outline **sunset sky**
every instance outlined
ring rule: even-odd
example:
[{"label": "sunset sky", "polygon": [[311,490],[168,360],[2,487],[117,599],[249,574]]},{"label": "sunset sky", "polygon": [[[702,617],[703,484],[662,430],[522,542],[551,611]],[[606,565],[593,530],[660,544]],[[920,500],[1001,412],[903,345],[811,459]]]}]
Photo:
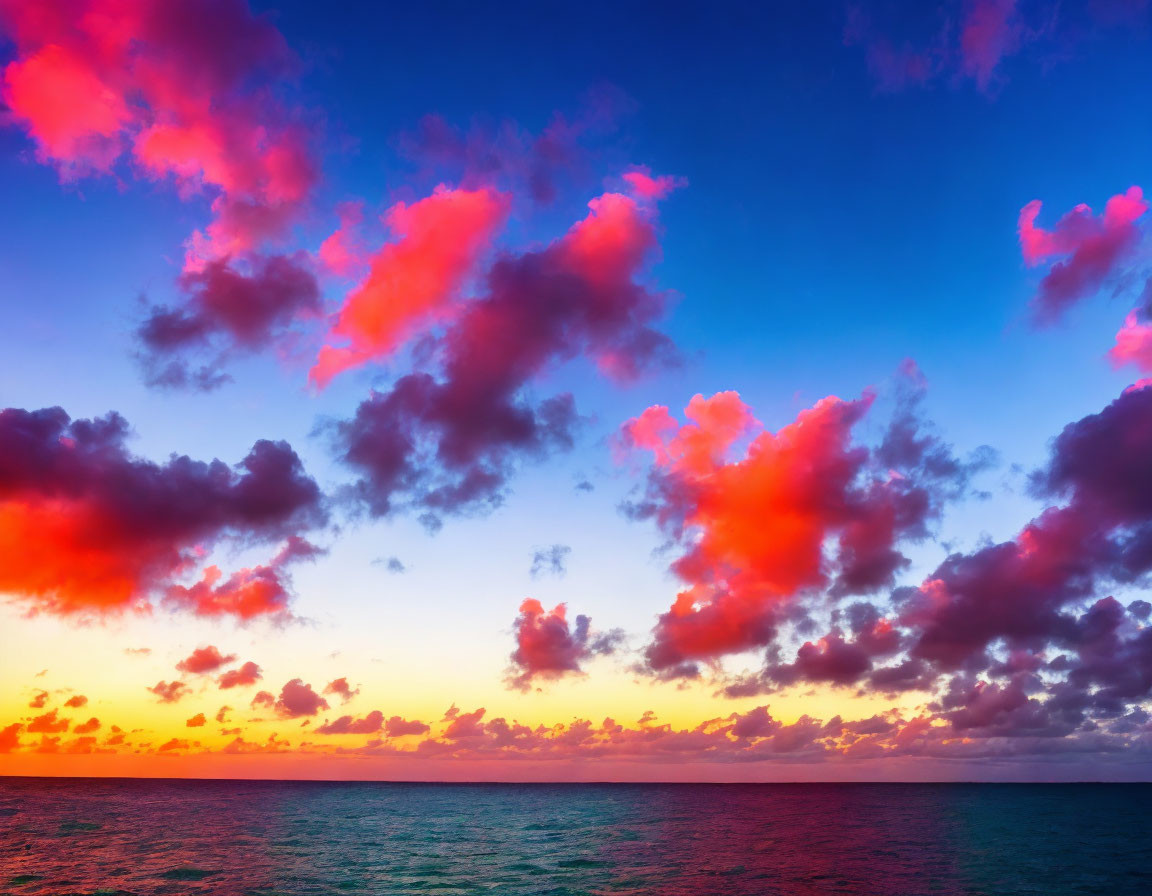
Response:
[{"label": "sunset sky", "polygon": [[1152,219],[1144,192],[1152,160],[1152,6],[1145,1],[725,4],[414,4],[129,0],[0,0],[0,774],[510,780],[1148,779],[1152,764],[1152,346]]}]

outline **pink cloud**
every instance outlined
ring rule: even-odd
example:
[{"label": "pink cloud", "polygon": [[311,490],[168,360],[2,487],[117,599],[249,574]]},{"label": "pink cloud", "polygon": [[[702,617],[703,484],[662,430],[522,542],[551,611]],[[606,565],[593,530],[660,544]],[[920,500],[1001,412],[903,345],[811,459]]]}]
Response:
[{"label": "pink cloud", "polygon": [[342,677],[328,683],[324,689],[323,693],[336,695],[340,697],[343,703],[347,703],[354,697],[360,693],[359,688],[353,689],[349,684],[346,678]]},{"label": "pink cloud", "polygon": [[250,686],[262,678],[261,669],[256,663],[250,661],[235,669],[225,671],[217,679],[218,689]]},{"label": "pink cloud", "polygon": [[276,711],[282,718],[297,718],[305,716],[314,716],[322,710],[330,708],[328,702],[300,679],[293,679],[284,685],[274,705]]},{"label": "pink cloud", "polygon": [[1123,327],[1116,333],[1115,344],[1109,353],[1109,357],[1116,368],[1132,363],[1143,372],[1152,372],[1152,323],[1141,322],[1137,311],[1132,311],[1126,317]]},{"label": "pink cloud", "polygon": [[147,690],[157,696],[162,703],[176,703],[191,691],[184,682],[179,680],[174,680],[169,682],[161,681]]},{"label": "pink cloud", "polygon": [[1142,236],[1136,222],[1149,209],[1141,189],[1134,186],[1108,200],[1102,215],[1096,217],[1089,206],[1082,203],[1063,216],[1051,231],[1035,224],[1041,210],[1041,201],[1033,200],[1021,209],[1018,225],[1024,263],[1034,267],[1051,261],[1033,302],[1041,320],[1052,320],[1077,301],[1088,297],[1125,272],[1125,266]]},{"label": "pink cloud", "polygon": [[388,354],[415,332],[417,327],[447,316],[462,298],[458,292],[506,218],[509,210],[509,197],[489,188],[468,190],[440,187],[431,196],[411,204],[400,202],[390,208],[383,219],[398,240],[387,244],[372,257],[368,277],[348,295],[327,338],[346,345],[325,344],[309,377],[323,387],[338,373]]},{"label": "pink cloud", "polygon": [[236,659],[235,654],[223,655],[216,646],[209,645],[204,647],[197,648],[186,658],[176,664],[176,670],[193,674],[205,674],[214,671]]},{"label": "pink cloud", "polygon": [[589,617],[582,615],[576,617],[573,625],[569,624],[564,603],[546,612],[539,601],[530,598],[523,601],[512,627],[517,646],[511,657],[512,671],[508,679],[511,686],[525,691],[537,680],[558,678],[568,674],[581,672],[581,663],[594,656],[611,653],[617,648],[623,634],[618,632],[596,635],[591,632]]},{"label": "pink cloud", "polygon": [[161,0],[48,0],[32,5],[8,2],[0,5],[0,18],[17,47],[0,80],[0,96],[35,142],[41,159],[57,164],[65,178],[107,171],[123,159],[141,176],[172,180],[186,196],[205,190],[212,196],[214,220],[194,241],[193,256],[206,260],[253,249],[263,240],[281,235],[307,198],[318,177],[306,129],[298,122],[301,110],[283,108],[270,88],[290,74],[294,62],[280,34],[265,19],[253,16],[244,0],[202,0],[172,4]]}]

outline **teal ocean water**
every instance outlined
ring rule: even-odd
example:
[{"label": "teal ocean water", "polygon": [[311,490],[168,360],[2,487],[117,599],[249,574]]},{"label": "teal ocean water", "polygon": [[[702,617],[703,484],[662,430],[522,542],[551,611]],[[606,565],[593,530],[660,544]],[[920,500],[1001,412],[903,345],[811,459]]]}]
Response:
[{"label": "teal ocean water", "polygon": [[0,778],[0,892],[18,894],[472,894],[644,894],[740,896],[831,893],[870,896],[979,895],[1152,894],[1152,785],[925,785],[917,784],[743,785],[468,785],[36,779]]}]

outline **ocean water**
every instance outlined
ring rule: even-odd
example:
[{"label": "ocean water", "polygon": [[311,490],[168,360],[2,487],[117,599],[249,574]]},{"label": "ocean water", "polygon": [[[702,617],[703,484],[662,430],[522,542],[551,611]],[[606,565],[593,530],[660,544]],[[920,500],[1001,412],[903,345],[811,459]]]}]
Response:
[{"label": "ocean water", "polygon": [[1152,785],[879,785],[473,785],[30,779],[0,778],[0,892],[26,894],[474,894],[715,894],[721,896],[830,893],[893,896],[904,894],[1044,894],[1152,894]]}]

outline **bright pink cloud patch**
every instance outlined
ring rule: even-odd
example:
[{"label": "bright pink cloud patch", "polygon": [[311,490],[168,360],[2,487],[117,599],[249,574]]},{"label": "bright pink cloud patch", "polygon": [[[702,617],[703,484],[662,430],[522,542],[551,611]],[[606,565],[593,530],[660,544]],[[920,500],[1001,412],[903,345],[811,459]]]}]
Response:
[{"label": "bright pink cloud patch", "polygon": [[[491,189],[464,190],[439,187],[432,195],[413,204],[397,203],[384,215],[385,222],[398,239],[384,246],[372,259],[368,277],[349,294],[334,323],[328,338],[348,344],[324,346],[310,375],[321,387],[342,371],[388,354],[411,335],[416,327],[444,316],[462,299],[458,292],[508,215],[510,197]],[[342,243],[330,248],[329,255],[342,262]]]},{"label": "bright pink cloud patch", "polygon": [[1109,356],[1114,365],[1118,367],[1130,364],[1134,365],[1144,372],[1152,372],[1152,323],[1142,322],[1137,311],[1132,311],[1126,317],[1123,327],[1117,332],[1114,347],[1109,351]]},{"label": "bright pink cloud patch", "polygon": [[647,201],[663,199],[674,190],[688,185],[686,179],[668,175],[654,176],[645,168],[624,173],[623,179],[627,182],[632,193],[639,199]]},{"label": "bright pink cloud patch", "polygon": [[301,110],[282,107],[269,88],[292,72],[293,59],[278,31],[239,0],[199,0],[175,3],[160,0],[45,0],[35,3],[6,0],[0,4],[0,20],[16,45],[16,55],[0,78],[0,96],[37,144],[40,156],[57,164],[66,176],[105,171],[126,156],[144,176],[173,179],[183,192],[212,191],[215,220],[195,241],[193,256],[205,260],[255,248],[264,239],[281,235],[307,198],[318,177],[306,130],[299,122]]},{"label": "bright pink cloud patch", "polygon": [[210,645],[203,647],[197,648],[186,658],[176,664],[177,670],[191,674],[205,674],[214,671],[235,660],[236,656],[232,654],[226,655],[222,654],[216,646]]},{"label": "bright pink cloud patch", "polygon": [[1107,200],[1103,214],[1096,217],[1089,206],[1082,203],[1063,216],[1051,231],[1035,225],[1042,207],[1039,200],[1030,201],[1020,212],[1018,226],[1022,253],[1026,265],[1036,266],[1054,259],[1041,281],[1034,303],[1041,320],[1054,319],[1072,304],[1097,292],[1124,271],[1123,266],[1142,237],[1137,222],[1149,208],[1140,187],[1135,186]]},{"label": "bright pink cloud patch", "polygon": [[236,687],[243,687],[252,685],[262,678],[261,669],[256,663],[249,661],[237,668],[225,671],[217,679],[218,689],[228,689]]}]

